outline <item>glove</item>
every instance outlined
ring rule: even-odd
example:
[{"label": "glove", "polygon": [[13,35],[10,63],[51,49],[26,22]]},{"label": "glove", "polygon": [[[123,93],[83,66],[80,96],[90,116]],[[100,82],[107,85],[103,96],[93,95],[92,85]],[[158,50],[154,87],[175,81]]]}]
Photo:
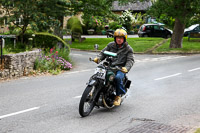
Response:
[{"label": "glove", "polygon": [[126,67],[122,67],[121,71],[124,73],[127,73],[128,71]]},{"label": "glove", "polygon": [[96,57],[94,58],[94,62],[98,64],[99,63],[99,59],[100,58]]}]

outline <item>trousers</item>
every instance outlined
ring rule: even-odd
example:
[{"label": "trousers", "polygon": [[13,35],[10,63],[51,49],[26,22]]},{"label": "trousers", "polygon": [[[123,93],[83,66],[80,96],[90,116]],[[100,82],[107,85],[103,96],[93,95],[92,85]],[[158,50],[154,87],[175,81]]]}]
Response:
[{"label": "trousers", "polygon": [[118,70],[115,77],[116,89],[116,95],[118,96],[122,94],[125,94],[126,92],[123,85],[123,80],[125,76],[125,74],[123,72],[119,71]]}]

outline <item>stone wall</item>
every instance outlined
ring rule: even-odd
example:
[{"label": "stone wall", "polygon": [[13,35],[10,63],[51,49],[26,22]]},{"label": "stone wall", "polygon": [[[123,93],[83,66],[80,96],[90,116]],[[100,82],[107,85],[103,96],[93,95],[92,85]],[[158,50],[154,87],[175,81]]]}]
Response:
[{"label": "stone wall", "polygon": [[33,50],[35,51],[31,51],[22,53],[6,55],[3,55],[3,62],[1,66],[1,58],[0,61],[0,80],[2,79],[6,79],[11,78],[20,77],[28,75],[33,69],[36,58],[40,55],[40,51],[38,50]]}]

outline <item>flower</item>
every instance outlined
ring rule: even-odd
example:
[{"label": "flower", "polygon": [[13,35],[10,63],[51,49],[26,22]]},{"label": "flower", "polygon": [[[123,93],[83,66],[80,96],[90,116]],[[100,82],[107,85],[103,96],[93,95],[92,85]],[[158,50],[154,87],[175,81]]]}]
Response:
[{"label": "flower", "polygon": [[53,52],[53,48],[51,48],[50,51],[51,54]]}]

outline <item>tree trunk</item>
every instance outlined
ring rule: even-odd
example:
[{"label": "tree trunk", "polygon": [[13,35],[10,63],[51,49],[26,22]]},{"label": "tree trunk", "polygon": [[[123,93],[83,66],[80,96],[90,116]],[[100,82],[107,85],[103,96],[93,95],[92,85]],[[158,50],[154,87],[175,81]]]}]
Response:
[{"label": "tree trunk", "polygon": [[170,48],[182,48],[182,42],[185,26],[185,24],[181,22],[177,17],[175,20],[174,30],[173,28],[173,33],[170,44]]}]

